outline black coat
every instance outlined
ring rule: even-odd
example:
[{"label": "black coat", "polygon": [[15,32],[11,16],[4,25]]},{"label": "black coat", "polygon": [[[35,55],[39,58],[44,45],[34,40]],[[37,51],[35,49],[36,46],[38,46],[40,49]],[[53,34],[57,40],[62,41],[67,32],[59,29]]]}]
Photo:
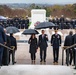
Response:
[{"label": "black coat", "polygon": [[69,46],[73,45],[73,36],[72,35],[68,35],[68,37],[67,35],[64,42],[64,46]]},{"label": "black coat", "polygon": [[47,40],[48,42],[48,38],[45,37],[48,35],[44,34],[44,39],[43,39],[41,34],[39,37],[38,46],[42,49],[44,49],[48,47]]},{"label": "black coat", "polygon": [[[73,44],[76,44],[76,34],[74,34],[73,37]],[[76,47],[76,46],[75,45],[75,47]]]},{"label": "black coat", "polygon": [[17,44],[16,39],[12,36],[10,36],[11,46],[14,46],[16,48],[13,50],[17,50]]},{"label": "black coat", "polygon": [[74,34],[73,37],[73,44],[76,44],[76,34]]},{"label": "black coat", "polygon": [[65,21],[64,17],[61,17],[60,20],[61,23],[64,23]]},{"label": "black coat", "polygon": [[61,37],[58,33],[57,35],[53,34],[51,38],[51,44],[53,47],[54,48],[59,48],[59,47],[61,44]]},{"label": "black coat", "polygon": [[6,43],[6,39],[4,31],[2,26],[0,26],[0,43],[4,44],[5,41]]},{"label": "black coat", "polygon": [[[9,63],[9,50],[5,48],[4,49],[3,53],[2,64],[4,65],[8,65]],[[6,42],[7,42],[6,46],[10,47],[11,44],[10,39],[10,38],[7,34],[6,37]]]},{"label": "black coat", "polygon": [[37,51],[37,38],[32,39],[31,37],[28,42],[30,45],[30,47],[29,52],[32,53],[36,53]]},{"label": "black coat", "polygon": [[26,30],[28,28],[29,24],[29,19],[26,19],[25,24]]}]

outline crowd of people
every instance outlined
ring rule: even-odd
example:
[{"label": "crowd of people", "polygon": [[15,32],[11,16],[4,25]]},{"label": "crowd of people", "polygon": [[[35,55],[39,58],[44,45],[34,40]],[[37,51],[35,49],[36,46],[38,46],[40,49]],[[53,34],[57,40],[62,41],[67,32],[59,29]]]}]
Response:
[{"label": "crowd of people", "polygon": [[[15,26],[20,29],[21,28],[23,29],[24,28],[28,29],[29,24],[29,20],[27,16],[25,21],[24,19],[22,20],[18,19],[20,18],[15,17],[14,19],[8,20],[7,21],[4,25],[4,21],[3,24],[1,20],[0,23],[0,43],[13,49],[14,50],[9,50],[9,49],[0,45],[0,66],[5,65],[9,65],[11,60],[10,56],[11,57],[12,55],[12,64],[15,64],[16,63],[15,58],[15,52],[17,49],[17,44],[16,40],[13,36],[13,34],[9,34],[11,35],[9,36],[5,33],[7,32],[6,29],[3,29],[9,26]],[[29,51],[29,52],[31,55],[31,62],[35,64],[36,58],[36,53],[38,48],[40,48],[40,62],[43,63],[41,62],[46,62],[47,51],[48,43],[47,44],[48,39],[48,35],[46,33],[45,35],[45,30],[42,30],[41,35],[40,34],[38,40],[35,35],[36,34],[32,34],[28,41],[28,44],[30,44]],[[59,47],[61,46],[62,42],[61,34],[60,36],[57,32],[59,30],[55,30],[55,35],[54,33],[51,37],[50,43],[53,49],[53,62],[54,64],[58,64],[59,54]],[[63,15],[60,19],[60,21],[56,16],[56,20],[48,20],[51,22],[55,23],[57,25],[61,24],[60,28],[62,29],[66,28],[65,27],[64,23],[66,22],[66,25],[69,25],[66,27],[70,26],[70,28],[75,28],[76,21],[72,22],[74,21],[68,21],[70,22],[65,21],[64,17]],[[75,49],[76,45],[75,47],[72,47],[66,50],[66,65],[67,64],[69,63],[71,65],[72,63],[72,59],[73,61],[74,66],[75,64],[75,51],[76,47]],[[71,46],[75,44],[76,44],[76,33],[74,35],[72,31],[70,31],[68,35],[66,37],[64,41],[64,46]],[[70,59],[67,58],[68,56]],[[67,24],[70,23],[70,25]],[[76,32],[76,30],[74,31]]]},{"label": "crowd of people", "polygon": [[[16,17],[4,20],[0,20],[0,25],[1,25],[5,28],[9,26],[14,26],[18,28],[19,29],[25,29],[23,28],[28,29],[30,21],[29,23],[28,15],[27,17],[26,15],[26,19],[22,18],[19,18],[17,15]],[[60,29],[72,29],[76,28],[76,19],[68,19],[63,16],[65,15],[61,15],[61,17],[60,18],[56,16],[55,18],[51,18],[47,21],[54,23],[54,24],[59,26],[57,27]]]},{"label": "crowd of people", "polygon": [[51,18],[50,17],[49,22],[52,22],[56,25],[58,25],[59,29],[72,29],[76,28],[76,19],[73,19],[65,18],[64,15],[63,16],[62,14],[60,18],[56,16],[55,18]]},{"label": "crowd of people", "polygon": [[[10,56],[11,57],[12,55],[12,64],[15,64],[16,63],[15,58],[15,52],[17,49],[17,44],[16,40],[13,36],[13,34],[10,34],[10,36],[6,34],[6,29],[4,29],[0,24],[0,66],[5,65],[9,65],[11,60]],[[11,48],[13,50],[8,49]],[[9,48],[6,48],[7,47]]]},{"label": "crowd of people", "polygon": [[3,20],[2,18],[0,21],[0,25],[1,25],[5,28],[11,26],[17,27],[19,29],[25,29],[23,28],[28,29],[29,25],[29,20],[27,15],[26,18],[27,19],[21,18],[20,18],[17,16],[13,18],[5,19]]},{"label": "crowd of people", "polygon": [[[6,29],[4,29],[1,25],[0,28],[0,44],[2,44],[11,48],[12,49],[14,50],[11,50],[1,45],[0,46],[0,66],[5,65],[9,65],[11,60],[10,56],[11,58],[12,56],[12,64],[14,65],[16,63],[15,58],[15,53],[17,49],[17,44],[16,40],[13,36],[13,34],[7,35],[6,32],[7,32]],[[40,62],[43,63],[41,62],[46,62],[47,51],[48,43],[47,44],[48,39],[48,35],[46,33],[45,35],[45,30],[42,30],[41,33],[43,34],[39,35],[39,36],[38,40],[35,35],[36,34],[32,34],[28,41],[28,44],[30,44],[29,51],[30,55],[31,53],[30,57],[31,55],[31,60],[32,64],[35,64],[36,58],[37,49],[40,48]],[[58,64],[59,56],[59,47],[60,47],[62,43],[62,39],[60,34],[57,33],[58,31],[59,30],[55,30],[55,35],[54,33],[51,37],[50,43],[53,49],[53,62],[54,64]],[[75,60],[75,52],[76,46],[75,46],[73,47],[72,47],[68,49],[64,50],[66,51],[66,64],[72,65],[70,64],[72,64],[72,60],[73,60],[73,64],[74,66],[76,61]],[[76,44],[76,31],[75,29],[75,33],[74,35],[72,31],[68,32],[70,33],[65,37],[64,43],[64,47],[68,47],[73,45]]]},{"label": "crowd of people", "polygon": [[[29,51],[31,55],[31,62],[34,63],[35,63],[36,57],[36,53],[39,46],[40,50],[40,62],[43,63],[41,62],[46,62],[46,56],[48,44],[47,43],[48,39],[48,35],[44,33],[46,32],[43,30],[42,29],[42,34],[40,35],[39,36],[38,42],[37,43],[37,39],[35,35],[36,34],[31,35],[31,36],[28,42],[30,44],[30,48]],[[53,62],[54,64],[58,64],[59,54],[59,47],[60,47],[62,43],[62,39],[60,34],[56,33],[59,31],[57,30],[55,30],[55,34],[52,35],[51,38],[50,42],[53,49]],[[73,64],[74,66],[76,61],[75,60],[76,56],[75,58],[75,52],[76,46],[74,46],[65,50],[66,54],[66,65],[72,65],[72,60],[73,62]],[[76,31],[75,29],[75,33],[74,35],[72,31],[69,32],[69,33],[66,37],[64,41],[64,47],[66,47],[66,48],[76,44]]]},{"label": "crowd of people", "polygon": [[[64,40],[64,45],[65,47],[70,47],[71,46],[71,48],[66,49],[66,64],[68,65],[69,64],[71,65],[72,64],[72,60],[73,60],[73,65],[75,65],[76,64],[76,61],[75,61],[76,59],[75,59],[76,58],[75,56],[76,56],[75,51],[76,51],[76,45],[75,45],[76,44],[76,30],[75,30],[75,34],[73,34],[73,32],[71,31],[69,32],[69,35],[66,36],[65,40]],[[75,46],[74,45],[75,45]],[[68,62],[69,61],[69,62]]]}]

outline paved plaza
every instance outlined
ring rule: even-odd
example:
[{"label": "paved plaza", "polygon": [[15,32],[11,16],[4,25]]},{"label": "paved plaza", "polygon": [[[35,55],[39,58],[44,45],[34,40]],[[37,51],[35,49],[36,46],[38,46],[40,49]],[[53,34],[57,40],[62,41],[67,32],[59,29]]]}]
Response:
[{"label": "paved plaza", "polygon": [[[16,52],[16,58],[17,64],[23,64],[28,65],[26,64],[31,64],[30,54],[29,51],[29,47],[28,43],[18,43],[18,50]],[[46,64],[49,65],[53,65],[53,51],[51,46],[50,43],[48,44],[47,53]],[[36,64],[40,64],[40,55],[39,52],[40,54],[40,49],[38,48],[36,55]],[[59,65],[61,65],[62,61],[62,49],[60,47],[59,58]]]}]

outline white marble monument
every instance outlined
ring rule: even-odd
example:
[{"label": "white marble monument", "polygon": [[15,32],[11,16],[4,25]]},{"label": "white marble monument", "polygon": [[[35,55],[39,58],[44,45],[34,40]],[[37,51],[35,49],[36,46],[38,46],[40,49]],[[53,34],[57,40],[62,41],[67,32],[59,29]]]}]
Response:
[{"label": "white marble monument", "polygon": [[33,29],[35,26],[34,26],[36,22],[42,22],[46,21],[46,10],[44,9],[32,9],[31,12],[31,24],[29,28]]}]

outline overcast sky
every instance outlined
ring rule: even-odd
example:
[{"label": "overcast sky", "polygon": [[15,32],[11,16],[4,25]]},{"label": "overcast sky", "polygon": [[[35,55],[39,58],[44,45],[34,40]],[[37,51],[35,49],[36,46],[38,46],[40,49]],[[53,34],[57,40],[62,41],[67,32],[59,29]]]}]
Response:
[{"label": "overcast sky", "polygon": [[76,3],[76,0],[0,0],[0,3],[41,3],[42,5],[42,3],[55,4],[65,4],[72,3]]}]

